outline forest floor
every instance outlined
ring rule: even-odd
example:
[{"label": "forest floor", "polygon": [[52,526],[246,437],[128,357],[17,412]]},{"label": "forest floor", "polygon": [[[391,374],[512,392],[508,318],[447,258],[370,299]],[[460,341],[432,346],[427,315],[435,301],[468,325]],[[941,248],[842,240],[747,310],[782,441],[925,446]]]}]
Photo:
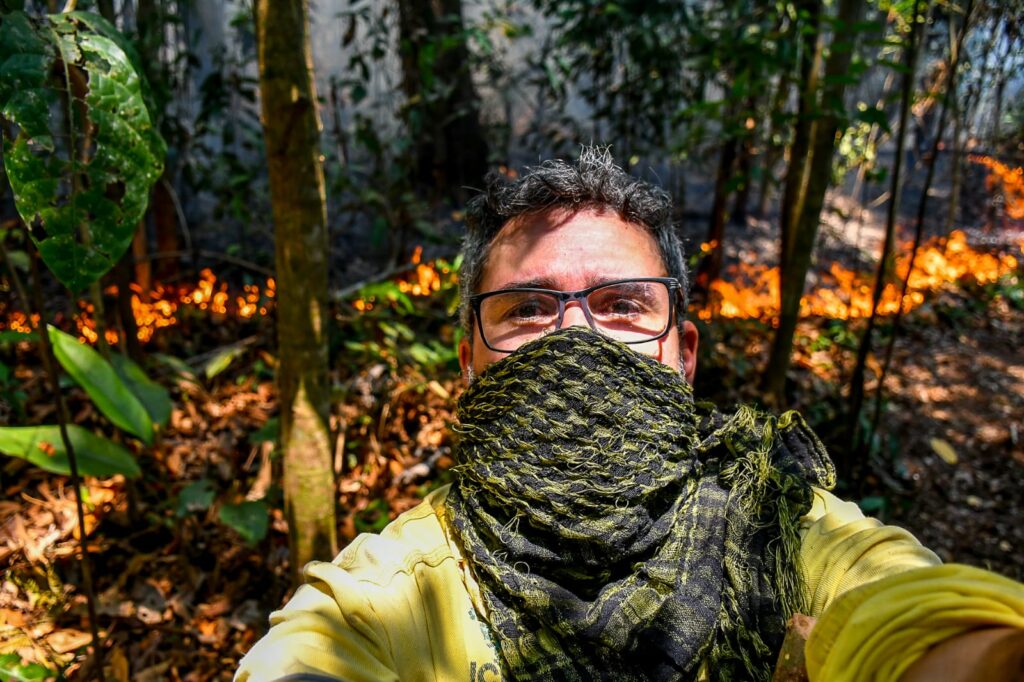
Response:
[{"label": "forest floor", "polygon": [[[153,449],[132,443],[144,472],[140,479],[87,479],[87,531],[109,680],[230,680],[241,656],[266,631],[268,614],[291,594],[286,525],[282,515],[273,426],[276,412],[270,318],[244,322],[227,319],[193,321],[195,335],[187,326],[163,331],[162,348],[188,347],[191,356],[244,337],[250,340],[212,380],[198,374],[166,373],[161,381],[171,386],[175,409]],[[1013,285],[949,284],[907,316],[887,382],[878,441],[862,484],[840,491],[870,513],[909,529],[944,560],[983,566],[1020,580],[1024,561],[1024,365],[1024,305],[1020,267]],[[336,398],[333,411],[342,545],[363,531],[375,532],[448,478],[451,420],[461,382],[451,356],[395,357],[394,336],[363,330],[332,371]],[[0,460],[0,666],[33,672],[39,677],[80,675],[89,636],[86,605],[78,565],[74,499],[67,479],[7,458]],[[829,443],[830,425],[838,421],[853,355],[849,340],[860,333],[860,323],[811,318],[800,325],[793,372],[794,400]],[[724,405],[757,398],[756,379],[767,357],[771,326],[759,321],[713,319],[705,323],[697,392]],[[53,420],[54,408],[31,343],[5,347],[5,360],[13,365],[27,424]],[[270,527],[264,539],[248,542],[217,515],[222,504],[268,499]],[[424,327],[450,345],[450,330],[429,313],[389,312],[377,322]],[[75,421],[109,433],[111,428],[78,388],[66,391]],[[415,304],[446,316],[446,302],[423,299]]]}]

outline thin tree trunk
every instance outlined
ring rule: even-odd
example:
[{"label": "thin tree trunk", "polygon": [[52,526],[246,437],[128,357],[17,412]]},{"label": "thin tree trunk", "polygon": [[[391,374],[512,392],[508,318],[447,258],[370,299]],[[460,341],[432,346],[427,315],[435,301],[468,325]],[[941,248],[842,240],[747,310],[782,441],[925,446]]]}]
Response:
[{"label": "thin tree trunk", "polygon": [[97,7],[100,14],[112,24],[116,24],[116,13],[115,13],[113,0],[97,0]]},{"label": "thin tree trunk", "polygon": [[[960,106],[960,98],[958,92],[954,91],[949,94],[954,126],[952,137],[952,166],[950,172],[950,193],[946,215],[941,232],[944,239],[951,231],[956,221],[956,215],[959,209],[959,203],[962,181],[963,121],[963,113]],[[950,44],[952,49],[959,41],[952,36],[954,31],[952,21],[949,26],[950,34]]]},{"label": "thin tree trunk", "polygon": [[[840,456],[839,467],[842,475],[847,478],[852,470],[854,452],[859,452],[860,424],[860,415],[863,403],[866,360],[871,351],[872,336],[877,320],[878,308],[888,275],[892,268],[892,258],[896,220],[898,209],[906,132],[923,22],[919,20],[920,14],[920,0],[914,0],[913,11],[914,19],[908,45],[903,54],[903,62],[906,68],[901,87],[900,113],[895,147],[896,151],[891,178],[889,203],[887,209],[886,229],[872,296],[872,313],[868,319],[866,328],[859,344],[857,357],[852,375],[847,430],[851,437],[851,448]],[[926,15],[931,1],[926,0]]]},{"label": "thin tree trunk", "polygon": [[702,263],[696,278],[698,286],[705,290],[720,277],[724,254],[724,240],[727,217],[728,185],[731,177],[736,156],[738,141],[734,136],[730,136],[723,144],[720,152],[718,169],[714,186],[714,196],[710,216],[709,227],[706,240],[712,250]]},{"label": "thin tree trunk", "polygon": [[[751,173],[756,129],[747,129],[745,120],[743,126],[744,131],[738,143],[738,153],[735,166],[735,177],[739,182],[734,195],[733,209],[728,218],[728,222],[733,225],[746,225],[750,192],[752,182]],[[745,109],[750,121],[756,120],[757,95],[751,95],[746,102]]]},{"label": "thin tree trunk", "polygon": [[[38,253],[33,249],[31,259],[32,291],[34,306],[42,323],[36,328],[44,371],[53,392],[60,434],[68,459],[70,479],[74,493],[80,549],[80,568],[82,572],[82,587],[86,597],[88,618],[93,654],[89,663],[91,670],[82,677],[92,676],[100,682],[104,679],[103,668],[104,648],[99,632],[95,595],[85,522],[82,485],[76,454],[67,430],[67,425],[72,423],[60,384],[56,360],[48,332],[43,294],[43,286]],[[18,276],[11,268],[12,277]],[[31,311],[26,310],[26,314],[31,318]]]},{"label": "thin tree trunk", "polygon": [[782,152],[783,146],[775,144],[774,139],[776,131],[776,116],[785,106],[788,96],[791,81],[788,70],[780,76],[778,85],[771,104],[767,119],[765,138],[766,152],[762,155],[761,174],[759,185],[757,206],[754,214],[761,219],[767,211],[771,188],[774,183],[774,168]]},{"label": "thin tree trunk", "polygon": [[[832,160],[837,137],[843,133],[839,128],[843,115],[845,82],[839,77],[848,70],[855,51],[855,34],[850,28],[859,21],[865,6],[864,0],[840,0],[831,52],[825,64],[821,103],[822,113],[813,123],[808,137],[810,144],[806,160],[791,158],[789,167],[802,163],[801,182],[803,188],[798,199],[790,202],[789,222],[783,224],[783,245],[780,270],[780,314],[764,382],[771,400],[778,406],[785,404],[785,384],[806,276],[809,269],[825,197],[832,175]],[[814,103],[814,93],[805,93],[804,101]],[[839,49],[839,42],[848,42],[844,49]]]},{"label": "thin tree trunk", "polygon": [[785,179],[780,214],[781,243],[780,254],[780,272],[785,270],[789,260],[793,233],[797,216],[801,212],[806,189],[806,179],[810,156],[811,133],[817,102],[818,83],[824,46],[824,36],[822,30],[822,20],[823,4],[821,0],[805,0],[800,4],[801,14],[807,13],[808,23],[804,35],[801,62],[801,80],[803,86],[800,92],[796,125],[789,153],[789,163]]},{"label": "thin tree trunk", "polygon": [[957,72],[964,39],[968,31],[973,12],[974,0],[967,0],[963,23],[958,31],[955,42],[951,44],[948,82],[945,88],[935,134],[928,159],[926,176],[919,200],[915,220],[915,231],[908,266],[902,282],[899,300],[900,304],[894,316],[893,327],[887,343],[881,370],[876,388],[876,396],[870,430],[865,439],[868,443],[877,431],[881,413],[881,406],[885,379],[889,371],[896,339],[899,334],[903,311],[903,302],[908,292],[910,279],[916,263],[916,258],[923,235],[928,196],[933,180],[942,139],[944,135],[950,106],[951,96],[955,98]]},{"label": "thin tree trunk", "polygon": [[[1005,88],[1009,75],[1007,66],[1010,62],[1009,56],[1016,41],[1012,36],[1006,35],[1007,47],[999,63],[997,81],[995,91],[995,98],[990,140],[991,155],[998,155],[1001,135],[1001,122]],[[987,225],[987,229],[993,229],[997,227],[996,223],[1002,204],[991,200]]]},{"label": "thin tree trunk", "polygon": [[280,411],[280,437],[283,453],[285,509],[289,528],[292,574],[297,581],[301,567],[313,559],[331,559],[337,551],[334,477],[328,427],[329,407],[327,324],[328,247],[325,184],[319,141],[321,125],[313,75],[306,0],[257,0],[255,7],[261,102],[275,234],[278,308],[278,383]]}]

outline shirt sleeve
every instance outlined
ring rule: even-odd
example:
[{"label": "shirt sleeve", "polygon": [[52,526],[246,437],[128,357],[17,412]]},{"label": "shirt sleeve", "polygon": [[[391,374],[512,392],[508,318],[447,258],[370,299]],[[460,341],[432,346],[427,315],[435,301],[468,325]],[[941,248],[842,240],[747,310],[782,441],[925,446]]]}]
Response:
[{"label": "shirt sleeve", "polygon": [[865,517],[856,504],[841,500],[827,491],[815,489],[812,510],[803,518],[800,560],[808,592],[809,615],[818,616],[840,595],[861,585],[895,574],[918,568],[938,565],[942,562],[933,552],[922,545],[910,532],[898,527],[885,525],[875,518]]},{"label": "shirt sleeve", "polygon": [[486,626],[478,620],[462,577],[461,561],[448,542],[437,513],[444,499],[444,488],[388,525],[379,535],[365,534],[358,537],[332,562],[311,562],[304,570],[305,582],[283,609],[270,614],[271,629],[241,661],[235,682],[283,682],[328,679],[350,682],[441,682],[470,679],[479,682],[491,682],[501,677]]},{"label": "shirt sleeve", "polygon": [[1024,585],[1005,577],[974,567],[951,564],[917,569],[884,578],[848,591],[826,610],[812,631],[804,650],[810,681],[851,682],[858,680],[895,681],[931,647],[948,639],[978,628],[999,626],[1024,629]]},{"label": "shirt sleeve", "polygon": [[1024,627],[1024,585],[984,570],[956,564],[945,565],[907,531],[865,516],[855,504],[840,500],[826,491],[816,489],[813,508],[803,519],[801,557],[808,593],[809,614],[819,618],[804,649],[810,681],[845,682],[859,680],[895,681],[932,645],[975,628],[997,626]]},{"label": "shirt sleeve", "polygon": [[300,587],[285,607],[270,616],[271,629],[244,657],[235,678],[236,682],[270,682],[301,674],[318,675],[347,682],[389,681],[399,679],[387,645],[388,637],[380,618],[367,597],[366,585],[360,585],[347,571],[332,563],[314,562],[305,567],[304,576],[307,583]]}]

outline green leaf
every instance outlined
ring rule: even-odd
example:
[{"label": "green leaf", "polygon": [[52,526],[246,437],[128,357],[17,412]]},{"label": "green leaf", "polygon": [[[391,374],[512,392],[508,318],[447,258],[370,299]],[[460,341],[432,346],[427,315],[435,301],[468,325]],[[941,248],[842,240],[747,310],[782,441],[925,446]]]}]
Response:
[{"label": "green leaf", "polygon": [[198,385],[198,380],[194,369],[184,361],[173,356],[159,353],[155,353],[150,356],[173,371],[177,379]]},{"label": "green leaf", "polygon": [[[127,54],[111,36],[116,30],[97,16],[84,13],[58,14],[35,18],[18,11],[4,16],[0,28],[0,115],[17,125],[18,133],[12,143],[3,145],[4,162],[18,212],[30,227],[30,233],[45,263],[68,288],[80,290],[107,272],[127,249],[148,201],[149,190],[161,174],[165,147],[153,124],[143,98],[143,83]],[[70,118],[53,112],[70,110]]]},{"label": "green leaf", "polygon": [[0,332],[0,344],[7,343],[16,343],[24,341],[34,341],[38,339],[34,332],[22,332],[14,330],[4,330]]},{"label": "green leaf", "polygon": [[184,517],[191,513],[208,509],[214,500],[215,492],[213,483],[207,479],[200,479],[183,488],[179,495],[176,512],[177,517]]},{"label": "green leaf", "polygon": [[279,435],[279,417],[271,417],[256,431],[249,435],[249,442],[254,445],[259,443],[268,442],[277,442]]},{"label": "green leaf", "polygon": [[204,368],[204,373],[207,379],[211,379],[226,370],[237,357],[243,353],[244,347],[233,345],[219,350],[206,364]]},{"label": "green leaf", "polygon": [[368,504],[364,510],[356,514],[354,520],[354,525],[358,533],[378,533],[384,529],[390,522],[389,513],[389,508],[387,502],[380,497]]},{"label": "green leaf", "polygon": [[30,267],[30,260],[28,254],[22,250],[9,250],[7,253],[7,259],[9,264],[25,272],[29,271]]},{"label": "green leaf", "polygon": [[[70,471],[66,450],[57,425],[41,425],[43,426],[0,427],[0,451],[8,455],[26,460],[47,471],[68,476]],[[132,454],[121,446],[80,426],[67,425],[68,435],[75,453],[80,474],[88,476],[105,477],[121,474],[131,478],[139,476],[141,471]]]},{"label": "green leaf", "polygon": [[219,511],[219,515],[221,522],[235,530],[250,544],[255,544],[266,536],[268,528],[268,506],[262,499],[257,501],[247,501],[237,504],[224,504]]},{"label": "green leaf", "polygon": [[18,654],[14,652],[0,655],[0,680],[7,682],[29,682],[56,678],[58,673],[37,663],[24,663]]},{"label": "green leaf", "polygon": [[100,411],[116,426],[140,438],[149,446],[153,442],[153,423],[142,402],[131,392],[112,367],[97,351],[52,326],[48,326],[49,336],[57,359],[70,376],[84,389]]},{"label": "green leaf", "polygon": [[172,408],[171,400],[167,389],[149,378],[141,368],[128,357],[118,353],[112,353],[110,359],[114,369],[130,391],[144,406],[152,422],[162,426],[168,422]]},{"label": "green leaf", "polygon": [[886,498],[879,496],[869,496],[860,500],[858,504],[862,511],[866,513],[879,512],[884,511],[888,505]]}]

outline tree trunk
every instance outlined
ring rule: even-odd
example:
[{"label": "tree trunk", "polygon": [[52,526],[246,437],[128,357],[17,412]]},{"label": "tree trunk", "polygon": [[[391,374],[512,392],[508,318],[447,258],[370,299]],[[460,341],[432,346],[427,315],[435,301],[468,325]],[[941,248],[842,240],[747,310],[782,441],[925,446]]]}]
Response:
[{"label": "tree trunk", "polygon": [[488,147],[479,118],[479,100],[473,83],[463,23],[462,0],[399,0],[399,50],[402,68],[402,88],[408,99],[402,113],[413,143],[416,184],[431,196],[446,196],[460,202],[467,198],[466,186],[478,186],[487,170]]},{"label": "tree trunk", "polygon": [[802,210],[809,159],[811,131],[816,108],[819,74],[824,48],[824,37],[822,31],[823,0],[803,0],[798,7],[799,13],[807,15],[807,28],[803,33],[801,64],[801,80],[803,84],[798,103],[798,111],[793,140],[789,152],[789,163],[786,174],[780,212],[781,245],[780,254],[780,272],[786,270],[796,215]]},{"label": "tree trunk", "polygon": [[[162,118],[163,104],[168,96],[167,76],[160,57],[166,18],[159,0],[139,0],[136,21],[137,34],[136,42],[143,61],[145,72],[157,100],[158,117]],[[166,163],[161,178],[152,187],[149,207],[155,238],[155,248],[158,253],[174,253],[182,251],[178,215],[171,192],[173,171]],[[168,281],[178,277],[180,270],[180,260],[176,257],[158,259],[153,268],[158,279]],[[137,270],[142,264],[137,262]],[[141,281],[142,273],[137,273]],[[148,283],[144,288],[148,293]]]},{"label": "tree trunk", "polygon": [[[840,77],[847,72],[855,50],[855,34],[851,29],[860,19],[864,10],[865,0],[840,0],[831,51],[825,65],[821,102],[822,113],[813,123],[810,135],[810,148],[801,180],[804,187],[800,197],[791,204],[790,222],[783,225],[783,246],[780,271],[780,314],[765,379],[769,395],[777,407],[785,403],[785,384],[801,300],[816,238],[825,197],[832,175],[832,159],[837,137],[841,135],[840,124],[845,116],[843,100],[846,84]],[[791,169],[802,159],[790,158]],[[840,48],[841,41],[847,44]]]},{"label": "tree trunk", "polygon": [[736,190],[733,206],[733,210],[729,216],[729,223],[733,225],[745,225],[747,220],[749,199],[752,180],[751,175],[754,141],[752,133],[744,136],[739,145],[739,153],[736,165],[736,174],[739,179],[740,183]]},{"label": "tree trunk", "polygon": [[867,443],[876,431],[880,421],[884,382],[890,367],[896,339],[899,333],[903,310],[903,303],[909,288],[909,282],[915,266],[917,254],[922,240],[929,193],[933,182],[938,155],[945,130],[949,111],[951,107],[951,97],[955,101],[957,84],[956,78],[964,40],[969,29],[974,7],[974,0],[967,0],[963,23],[957,32],[955,41],[951,41],[949,62],[948,79],[941,102],[941,106],[935,134],[927,161],[927,169],[925,181],[920,195],[915,220],[915,230],[907,269],[902,281],[899,300],[900,304],[894,316],[892,331],[888,339],[881,371],[876,389],[876,398]]},{"label": "tree trunk", "polygon": [[116,25],[117,18],[115,13],[113,0],[98,0],[97,5],[100,14],[112,24]]},{"label": "tree trunk", "polygon": [[337,552],[334,478],[328,428],[329,405],[327,327],[328,244],[325,187],[319,140],[321,126],[313,75],[306,0],[257,0],[255,8],[262,118],[266,148],[275,236],[277,286],[278,366],[277,374],[280,408],[280,438],[283,455],[285,510],[289,527],[292,574],[297,580],[301,566],[314,559],[331,559]]},{"label": "tree trunk", "polygon": [[[944,239],[951,231],[956,221],[956,216],[959,209],[959,203],[962,181],[962,155],[964,147],[963,140],[963,116],[964,112],[961,107],[959,93],[954,91],[949,94],[951,111],[953,118],[954,125],[951,148],[952,152],[952,166],[950,172],[950,192],[946,216],[941,232]],[[951,21],[949,27],[951,49],[960,41],[953,38],[953,24]]]},{"label": "tree trunk", "polygon": [[[1001,123],[1005,89],[1009,73],[1006,65],[1013,63],[1009,58],[1010,52],[1016,41],[1008,32],[1004,32],[1007,47],[997,67],[998,73],[995,91],[990,142],[991,155],[995,156],[999,154],[999,149],[1001,134]],[[995,201],[990,201],[986,229],[991,230],[997,227],[997,221],[1001,219],[1002,204]]]},{"label": "tree trunk", "polygon": [[724,235],[727,218],[726,206],[728,199],[727,189],[735,161],[738,144],[736,137],[730,136],[722,145],[714,188],[714,196],[711,210],[708,234],[706,240],[710,247],[710,252],[701,264],[696,279],[697,286],[704,290],[720,277],[724,254]]},{"label": "tree trunk", "polygon": [[763,218],[767,211],[771,189],[774,184],[774,168],[782,152],[783,146],[776,144],[774,139],[777,131],[776,118],[786,105],[791,82],[791,78],[788,70],[780,76],[765,123],[765,151],[762,156],[757,205],[755,211],[756,217]]},{"label": "tree trunk", "polygon": [[891,176],[890,195],[887,211],[886,229],[872,296],[872,314],[868,317],[867,325],[858,347],[858,352],[850,384],[850,399],[846,430],[850,435],[850,449],[840,454],[839,467],[841,475],[848,478],[853,466],[852,456],[858,449],[860,416],[863,403],[866,360],[871,351],[872,337],[877,318],[877,309],[889,274],[893,268],[892,261],[895,237],[895,223],[899,205],[900,187],[907,127],[918,54],[921,42],[920,38],[923,22],[919,21],[919,0],[915,0],[913,7],[914,20],[908,45],[903,54],[903,62],[906,68],[902,82],[899,121],[895,145],[896,153]]}]

